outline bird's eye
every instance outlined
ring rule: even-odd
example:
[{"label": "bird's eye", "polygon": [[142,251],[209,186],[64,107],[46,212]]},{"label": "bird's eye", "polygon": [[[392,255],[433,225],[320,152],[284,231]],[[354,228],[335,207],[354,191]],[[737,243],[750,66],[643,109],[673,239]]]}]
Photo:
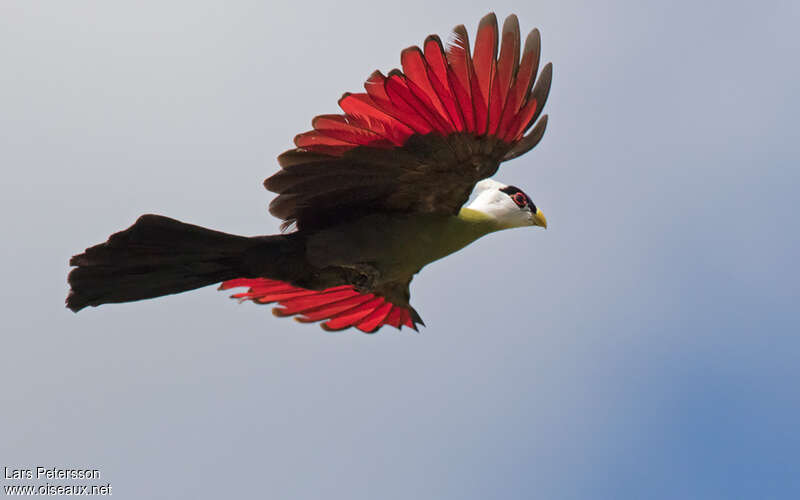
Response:
[{"label": "bird's eye", "polygon": [[511,197],[514,202],[521,208],[525,208],[527,201],[525,196],[522,192],[518,192],[511,196]]}]

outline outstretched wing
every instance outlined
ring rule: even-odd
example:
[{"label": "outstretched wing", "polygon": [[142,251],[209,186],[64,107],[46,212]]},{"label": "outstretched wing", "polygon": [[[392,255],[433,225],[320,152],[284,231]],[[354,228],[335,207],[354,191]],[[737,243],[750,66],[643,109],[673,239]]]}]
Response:
[{"label": "outstretched wing", "polygon": [[[385,325],[393,326],[400,329],[404,326],[417,330],[417,324],[424,324],[418,314],[408,303],[408,282],[373,293],[361,293],[348,284],[319,291],[305,289],[280,281],[263,278],[242,278],[226,281],[220,286],[220,290],[242,287],[248,287],[247,291],[234,294],[232,298],[251,301],[261,304],[276,303],[281,306],[273,309],[274,314],[281,317],[293,316],[300,322],[313,322],[326,320],[321,325],[325,330],[336,331],[354,327],[366,333],[373,333]],[[394,297],[398,292],[406,297]]]},{"label": "outstretched wing", "polygon": [[519,156],[535,146],[545,131],[547,115],[537,122],[548,95],[553,68],[548,62],[536,81],[540,54],[540,37],[537,29],[528,34],[520,61],[520,34],[517,17],[511,14],[505,21],[499,38],[496,15],[488,14],[480,22],[472,55],[464,25],[455,27],[452,41],[445,50],[438,35],[428,36],[422,49],[416,46],[405,49],[401,55],[402,70],[393,70],[386,76],[376,70],[365,83],[366,93],[346,94],[338,102],[345,114],[317,116],[312,122],[313,130],[295,137],[296,148],[283,153],[278,159],[282,169],[264,182],[265,187],[279,195],[270,205],[270,213],[284,220],[284,227],[294,223],[301,229],[322,228],[362,214],[376,212],[413,212],[455,214],[466,201],[476,182],[494,174],[501,162]]}]

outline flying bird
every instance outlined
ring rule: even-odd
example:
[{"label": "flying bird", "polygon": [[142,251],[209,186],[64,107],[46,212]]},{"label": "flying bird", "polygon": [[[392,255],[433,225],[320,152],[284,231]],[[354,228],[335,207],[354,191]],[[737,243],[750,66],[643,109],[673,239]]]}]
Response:
[{"label": "flying bird", "polygon": [[[325,330],[357,329],[372,333],[384,326],[417,328],[423,320],[410,303],[409,282],[424,266],[461,249],[486,234],[515,227],[547,226],[545,216],[523,190],[491,179],[501,163],[526,153],[542,139],[548,116],[541,114],[551,86],[552,65],[546,64],[537,78],[540,56],[540,33],[533,29],[522,46],[517,16],[507,16],[500,32],[494,13],[481,19],[472,53],[464,25],[456,26],[446,47],[437,35],[427,36],[422,47],[412,46],[401,52],[401,70],[371,73],[363,93],[345,93],[338,103],[344,113],[320,115],[312,120],[312,130],[295,136],[295,147],[278,156],[279,171],[264,181],[265,188],[277,194],[268,210],[283,221],[281,234],[251,237],[232,235],[152,214],[141,216],[133,225],[70,259],[68,308],[76,312],[88,306],[134,301],[187,291],[221,282],[220,289],[246,288],[231,297],[263,304],[278,303],[273,312],[278,316],[293,316],[301,322],[320,322]],[[465,206],[474,191],[474,200]]]}]

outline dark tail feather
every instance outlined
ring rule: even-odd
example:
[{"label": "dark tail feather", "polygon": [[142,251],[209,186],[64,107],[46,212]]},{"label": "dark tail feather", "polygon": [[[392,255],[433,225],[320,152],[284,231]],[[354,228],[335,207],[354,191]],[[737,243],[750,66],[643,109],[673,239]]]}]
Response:
[{"label": "dark tail feather", "polygon": [[107,242],[88,248],[84,253],[71,257],[70,264],[77,267],[70,272],[68,279],[71,289],[66,301],[67,307],[76,312],[87,306],[133,301],[182,292],[250,274],[246,268],[245,255],[255,242],[265,238],[251,238],[219,232],[156,215],[143,215],[128,229],[111,235]]}]

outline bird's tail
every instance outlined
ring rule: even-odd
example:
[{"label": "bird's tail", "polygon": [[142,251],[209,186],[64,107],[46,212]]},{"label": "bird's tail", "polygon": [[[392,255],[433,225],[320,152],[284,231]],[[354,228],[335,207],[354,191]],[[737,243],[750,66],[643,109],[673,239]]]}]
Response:
[{"label": "bird's tail", "polygon": [[70,272],[68,279],[71,289],[66,300],[67,307],[76,312],[87,306],[133,301],[182,292],[239,277],[252,275],[252,249],[256,247],[281,246],[283,235],[252,238],[228,234],[185,223],[159,215],[143,215],[128,229],[111,235],[107,242],[88,248],[84,253],[71,257],[70,264],[77,267]]}]

